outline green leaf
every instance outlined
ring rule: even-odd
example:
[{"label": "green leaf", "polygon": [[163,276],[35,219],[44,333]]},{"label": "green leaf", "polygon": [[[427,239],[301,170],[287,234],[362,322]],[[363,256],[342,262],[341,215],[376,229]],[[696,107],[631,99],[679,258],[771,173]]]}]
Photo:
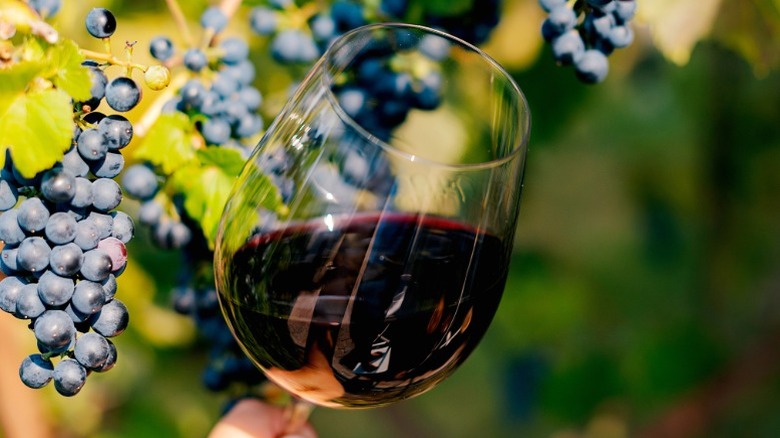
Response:
[{"label": "green leaf", "polygon": [[422,3],[427,13],[439,16],[454,16],[466,13],[471,9],[475,2],[475,0],[427,0]]},{"label": "green leaf", "polygon": [[237,150],[218,147],[208,147],[197,151],[197,156],[202,165],[211,166],[215,166],[219,168],[225,173],[234,177],[238,176],[246,163],[241,154]]},{"label": "green leaf", "polygon": [[[175,192],[184,194],[184,207],[188,215],[199,223],[212,249],[214,246],[220,220],[234,185],[245,164],[244,160],[238,151],[217,147],[208,147],[197,152],[198,162],[194,161],[178,170],[172,175],[170,184]],[[254,227],[256,220],[258,206],[283,214],[285,210],[279,191],[269,178],[254,168],[250,168],[249,173],[253,190],[248,193],[235,193],[233,197],[241,197],[233,221],[240,226]]]},{"label": "green leaf", "polygon": [[780,16],[780,1],[774,0],[755,0],[748,2],[724,2],[713,30],[713,39],[718,40],[739,54],[751,64],[756,74],[760,76],[766,76],[773,69],[780,67]]},{"label": "green leaf", "polygon": [[150,129],[143,142],[135,151],[134,157],[139,160],[146,160],[161,168],[165,174],[172,174],[178,169],[195,159],[195,151],[193,133],[193,127],[189,119],[185,114],[176,112],[160,115]]},{"label": "green leaf", "polygon": [[[26,93],[17,89],[15,93],[6,95],[5,72],[0,72],[0,108],[0,166],[5,162],[5,149],[10,149],[14,164],[23,176],[30,178],[41,171],[49,168],[62,159],[63,153],[71,146],[73,126],[71,100],[69,95],[62,90],[50,89]],[[20,78],[12,76],[9,81],[16,81]]]},{"label": "green leaf", "polygon": [[52,81],[56,87],[65,91],[76,101],[85,101],[91,97],[90,89],[91,82],[88,70],[82,63],[85,58],[80,54],[78,46],[72,41],[63,39],[60,43],[52,47],[49,52],[49,65],[53,72],[48,76]]}]

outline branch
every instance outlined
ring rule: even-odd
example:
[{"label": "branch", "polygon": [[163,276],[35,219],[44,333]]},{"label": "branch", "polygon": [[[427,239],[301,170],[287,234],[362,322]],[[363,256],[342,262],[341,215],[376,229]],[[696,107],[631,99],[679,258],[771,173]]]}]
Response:
[{"label": "branch", "polygon": [[178,0],[166,0],[166,3],[171,14],[176,24],[180,31],[185,44],[187,47],[191,47],[194,41],[191,34],[185,17],[177,1]]}]

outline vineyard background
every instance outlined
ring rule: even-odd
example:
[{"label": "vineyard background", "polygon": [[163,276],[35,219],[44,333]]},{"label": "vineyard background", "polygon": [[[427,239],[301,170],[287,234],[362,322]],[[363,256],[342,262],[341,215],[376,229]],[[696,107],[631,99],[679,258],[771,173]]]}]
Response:
[{"label": "vineyard background", "polygon": [[[354,412],[315,409],[311,420],[322,437],[470,437],[474,436],[639,437],[772,437],[780,433],[780,260],[780,77],[776,68],[780,54],[780,3],[776,0],[730,2],[711,0],[640,0],[636,44],[611,56],[610,75],[603,84],[588,87],[578,82],[570,69],[557,68],[538,31],[544,15],[535,0],[506,0],[502,20],[485,49],[509,69],[528,97],[533,115],[532,136],[513,266],[503,301],[493,325],[478,350],[454,376],[424,396],[388,408]],[[0,436],[71,437],[204,436],[217,419],[226,397],[208,392],[199,381],[205,354],[191,321],[172,312],[168,294],[175,281],[177,255],[152,247],[146,231],[139,228],[119,290],[132,315],[129,330],[115,341],[120,355],[115,371],[90,380],[78,397],[63,399],[50,388],[33,392],[18,382],[17,365],[35,345],[25,326],[5,314],[0,319]],[[87,48],[99,48],[83,29],[83,18],[92,6],[110,7],[120,22],[114,41],[138,40],[137,60],[151,63],[145,43],[163,31],[178,40],[164,1],[66,1],[55,22],[61,33]],[[258,74],[256,84],[266,97],[261,112],[268,123],[286,101],[290,83],[306,69],[283,68],[270,60],[264,38],[248,36]],[[231,21],[227,34],[250,35],[244,7]],[[145,99],[126,116],[136,121],[155,99],[155,92],[144,89]],[[207,1],[182,2],[185,14],[195,23]],[[138,204],[125,199],[124,211],[134,212]]]}]

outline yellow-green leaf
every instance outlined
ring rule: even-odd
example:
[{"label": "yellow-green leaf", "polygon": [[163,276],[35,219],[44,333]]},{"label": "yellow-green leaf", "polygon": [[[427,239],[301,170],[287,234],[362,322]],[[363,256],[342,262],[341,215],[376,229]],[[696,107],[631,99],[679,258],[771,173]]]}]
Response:
[{"label": "yellow-green leaf", "polygon": [[52,71],[49,78],[57,87],[65,91],[76,101],[85,101],[91,97],[90,91],[91,83],[90,77],[87,68],[81,64],[85,59],[81,54],[78,47],[73,41],[67,40],[62,40],[59,44],[52,46],[49,52],[49,64]]},{"label": "yellow-green leaf", "polygon": [[195,157],[195,150],[192,124],[186,115],[178,112],[160,115],[150,129],[143,142],[135,151],[134,158],[141,160],[146,160],[161,168],[165,174],[172,174],[178,169],[192,161]]},{"label": "yellow-green leaf", "polygon": [[[51,167],[62,158],[64,152],[70,147],[73,129],[72,110],[70,96],[62,90],[49,89],[27,93],[23,92],[10,95],[0,92],[3,97],[0,103],[0,159],[4,162],[6,149],[10,149],[14,164],[24,177],[33,177],[36,173]],[[0,84],[4,81],[0,74]]]},{"label": "yellow-green leaf", "polygon": [[650,26],[655,44],[665,57],[675,63],[682,65],[688,62],[693,49],[698,42],[709,35],[711,31],[721,5],[722,0],[647,0],[637,2],[639,18]]}]

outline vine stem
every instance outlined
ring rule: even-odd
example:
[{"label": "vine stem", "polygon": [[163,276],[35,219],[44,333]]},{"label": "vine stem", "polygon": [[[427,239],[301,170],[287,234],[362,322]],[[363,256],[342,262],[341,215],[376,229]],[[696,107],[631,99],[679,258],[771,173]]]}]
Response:
[{"label": "vine stem", "polygon": [[108,62],[112,65],[116,65],[128,68],[129,69],[135,68],[140,70],[144,72],[149,68],[145,65],[122,60],[109,53],[98,52],[86,49],[80,49],[80,53],[86,57],[96,60]]},{"label": "vine stem", "polygon": [[185,17],[177,0],[166,0],[166,3],[169,10],[177,27],[181,33],[183,39],[185,44],[189,47],[191,47],[193,43],[193,39],[186,21]]},{"label": "vine stem", "polygon": [[180,72],[173,78],[167,88],[156,96],[156,98],[143,114],[139,121],[134,124],[134,135],[140,137],[144,137],[161,113],[163,107],[167,101],[171,99],[181,86],[189,79],[190,75],[186,72]]}]

